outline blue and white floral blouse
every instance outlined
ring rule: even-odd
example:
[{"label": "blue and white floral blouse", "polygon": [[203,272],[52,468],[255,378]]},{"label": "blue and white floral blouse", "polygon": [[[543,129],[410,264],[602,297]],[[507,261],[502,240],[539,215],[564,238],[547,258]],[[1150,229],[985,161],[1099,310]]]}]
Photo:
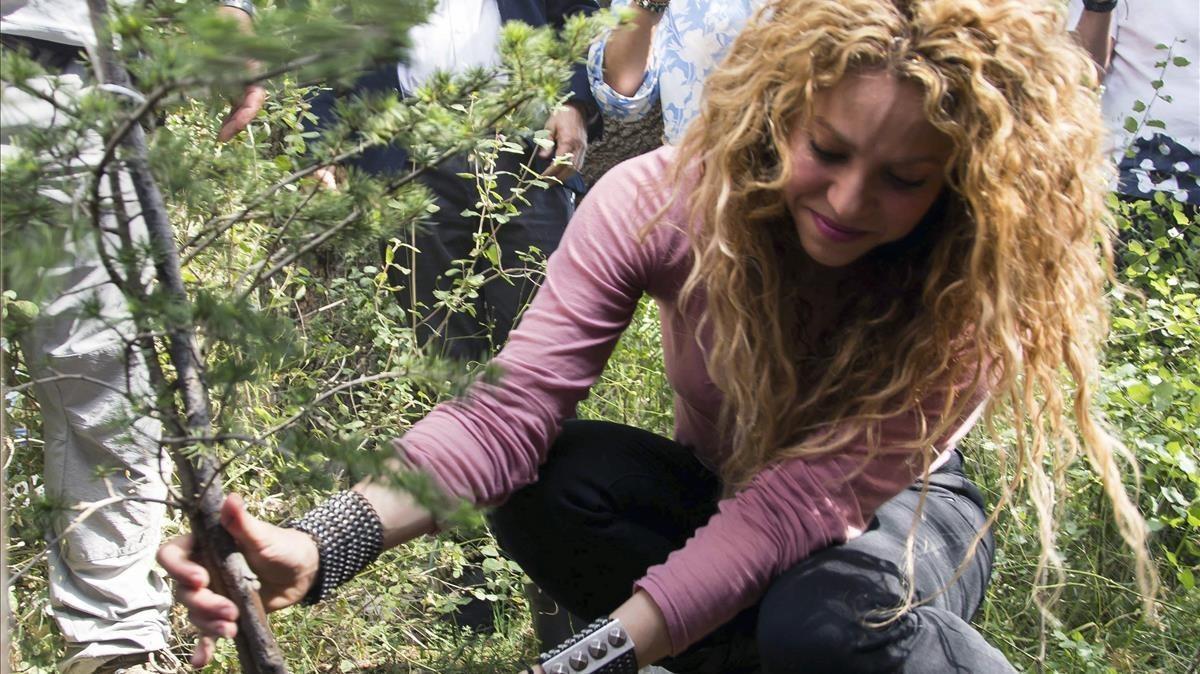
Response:
[{"label": "blue and white floral blouse", "polygon": [[[721,61],[733,40],[754,11],[765,0],[672,0],[667,11],[656,27],[643,83],[633,96],[622,96],[603,81],[603,63],[607,37],[594,44],[589,51],[588,70],[592,91],[601,110],[615,119],[636,119],[646,114],[661,97],[665,142],[675,144],[681,139],[687,124],[698,114],[704,81]],[[628,6],[630,0],[613,0],[612,7],[617,8]]]}]

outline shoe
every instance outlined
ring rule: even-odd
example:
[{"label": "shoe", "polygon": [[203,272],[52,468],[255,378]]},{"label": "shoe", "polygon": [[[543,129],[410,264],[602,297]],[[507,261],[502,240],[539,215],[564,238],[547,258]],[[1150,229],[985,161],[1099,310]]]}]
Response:
[{"label": "shoe", "polygon": [[168,649],[159,651],[138,653],[123,655],[107,660],[98,668],[94,670],[93,674],[181,674],[184,670],[182,663]]}]

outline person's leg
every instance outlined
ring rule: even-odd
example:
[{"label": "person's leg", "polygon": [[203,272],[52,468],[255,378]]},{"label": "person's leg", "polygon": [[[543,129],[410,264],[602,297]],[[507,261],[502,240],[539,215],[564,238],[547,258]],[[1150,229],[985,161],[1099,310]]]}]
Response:
[{"label": "person's leg", "polygon": [[[868,532],[851,542],[816,553],[776,579],[759,605],[750,608],[684,653],[661,663],[674,673],[716,674],[758,670],[769,672],[811,671],[1012,671],[1005,659],[966,622],[981,603],[990,573],[992,542],[988,536],[956,582],[948,583],[984,518],[977,490],[960,473],[957,459],[933,476],[917,538],[917,598],[930,600],[884,629],[869,628],[867,621],[880,618],[901,601],[904,575],[900,563],[920,488],[913,486],[880,508]],[[489,518],[498,542],[549,595],[586,621],[611,610],[628,598],[633,582],[683,544],[713,514],[719,494],[718,478],[698,463],[686,447],[644,431],[605,422],[567,422],[536,482],[517,492]]]},{"label": "person's leg", "polygon": [[[394,253],[394,263],[386,270],[397,300],[409,314],[409,324],[415,327],[420,343],[436,350],[438,354],[462,361],[483,360],[489,353],[488,329],[482,315],[479,293],[455,294],[451,292],[463,273],[473,273],[472,268],[463,269],[460,261],[468,259],[474,247],[474,239],[479,223],[460,214],[466,209],[472,208],[478,199],[475,182],[461,176],[472,169],[464,156],[454,156],[437,167],[426,170],[420,181],[433,193],[438,210],[423,221],[395,234],[401,245]],[[384,249],[392,243],[383,241]]]},{"label": "person's leg", "polygon": [[[536,248],[535,258],[544,259],[556,248],[574,209],[571,193],[563,187],[530,188],[523,194],[528,203],[517,202],[518,214],[503,222],[462,215],[464,210],[476,210],[480,199],[478,182],[462,177],[478,169],[464,156],[456,156],[426,174],[421,180],[434,194],[439,208],[426,223],[398,236],[410,246],[399,251],[395,259],[409,271],[406,275],[389,268],[389,278],[400,290],[396,295],[406,309],[413,309],[419,339],[440,349],[442,354],[458,360],[484,360],[502,345],[538,285],[538,273],[528,271],[530,248]],[[469,259],[479,233],[494,233],[499,250],[499,266],[507,272],[507,278],[491,278],[473,293],[447,301],[456,282],[465,274],[497,274],[492,262],[482,255],[473,261]],[[505,199],[517,184],[515,176],[524,174],[528,157],[503,152],[492,171],[498,175],[494,192]],[[462,268],[462,260],[470,260],[468,267]]]},{"label": "person's leg", "polygon": [[993,543],[989,533],[955,580],[955,572],[985,520],[977,490],[960,472],[957,458],[932,477],[915,539],[915,570],[912,580],[918,605],[883,625],[871,625],[890,618],[905,595],[904,549],[920,496],[920,485],[911,487],[880,507],[868,531],[855,540],[818,552],[775,579],[758,608],[757,645],[764,673],[785,672],[1012,672],[1012,666],[968,622],[983,600],[990,575]]},{"label": "person's leg", "polygon": [[[51,534],[62,539],[49,547],[50,599],[56,621],[68,644],[67,657],[61,665],[65,673],[84,672],[109,657],[167,649],[169,626],[166,616],[172,597],[156,568],[154,557],[159,544],[171,465],[159,449],[160,426],[156,420],[137,416],[130,399],[148,395],[145,365],[136,355],[126,353],[124,340],[97,320],[80,316],[81,303],[96,298],[105,318],[120,326],[123,299],[115,288],[99,279],[98,262],[79,255],[70,271],[72,286],[49,305],[21,343],[32,379],[48,381],[33,388],[43,418],[46,495],[57,509]],[[68,531],[81,505],[112,500]]]},{"label": "person's leg", "polygon": [[694,530],[713,514],[719,487],[715,476],[702,466],[685,446],[643,430],[606,422],[574,420],[566,422],[535,482],[518,491],[490,514],[489,521],[499,544],[548,595],[587,622],[614,609],[629,597],[633,584],[649,566],[662,562],[670,552],[681,547]]},{"label": "person's leg", "polygon": [[[63,261],[41,271],[38,283],[45,289],[53,288],[36,319],[19,340],[32,379],[43,420],[46,495],[58,509],[49,535],[58,542],[49,546],[49,594],[54,617],[69,647],[60,669],[69,674],[87,674],[113,658],[127,658],[168,648],[170,592],[156,569],[154,558],[159,542],[171,465],[161,451],[159,422],[138,414],[132,401],[148,394],[149,384],[144,362],[126,349],[126,336],[133,334],[126,303],[102,266],[91,231],[87,228],[77,235],[68,234]],[[1,157],[12,158],[20,130],[53,124],[48,106],[16,90],[6,90]],[[77,92],[84,84],[88,74],[76,63],[51,81]],[[49,198],[69,204],[74,182],[69,178],[59,185],[46,184],[42,192]],[[110,501],[69,530],[81,504]],[[124,184],[122,197],[132,199],[132,187]]]},{"label": "person's leg", "polygon": [[[679,547],[715,512],[720,483],[714,474],[698,462],[689,448],[647,431],[609,422],[568,420],[540,472],[538,481],[517,492],[488,517],[498,542],[555,604],[577,618],[579,628],[628,599],[634,582]],[[748,611],[697,644],[681,657],[660,663],[670,672],[696,671],[717,674],[741,674],[754,671],[752,614]],[[546,632],[537,633],[547,649],[571,634],[555,621]],[[736,634],[749,636],[735,641]]]},{"label": "person's leg", "polygon": [[[520,213],[497,228],[496,236],[500,251],[500,265],[508,277],[494,280],[483,287],[481,307],[485,321],[491,328],[491,345],[496,350],[503,346],[540,284],[542,271],[541,265],[557,247],[574,211],[573,193],[561,185],[552,185],[544,189],[532,188],[523,193],[529,204],[516,203]],[[499,158],[498,167],[502,172],[521,175],[530,158],[505,153]],[[518,185],[514,179],[502,179],[500,183],[500,194],[505,195]],[[534,167],[544,166],[544,162],[532,162]],[[531,146],[530,153],[537,147]]]}]

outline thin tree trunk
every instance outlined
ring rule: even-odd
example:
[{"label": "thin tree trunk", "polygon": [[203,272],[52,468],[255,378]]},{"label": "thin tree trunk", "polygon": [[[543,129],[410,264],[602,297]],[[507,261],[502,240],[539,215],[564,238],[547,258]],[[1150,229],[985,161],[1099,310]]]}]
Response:
[{"label": "thin tree trunk", "polygon": [[[181,478],[184,499],[199,553],[211,569],[215,570],[225,593],[238,605],[240,615],[236,643],[242,671],[248,674],[286,674],[287,667],[275,641],[256,587],[256,578],[230,536],[220,525],[219,514],[223,499],[215,458],[198,451],[191,459],[176,444],[171,451]],[[162,195],[150,170],[145,136],[140,124],[134,124],[121,142],[123,163],[133,182],[152,247],[157,281],[169,297],[182,305],[188,302],[173,234]],[[209,395],[202,378],[203,368],[192,325],[167,325],[169,358],[176,372],[174,387],[182,397],[186,434],[206,438],[211,435]],[[106,29],[107,0],[87,0],[98,38],[98,76],[103,82],[132,90],[128,73],[116,57]],[[155,353],[146,353],[147,361],[155,359]]]}]

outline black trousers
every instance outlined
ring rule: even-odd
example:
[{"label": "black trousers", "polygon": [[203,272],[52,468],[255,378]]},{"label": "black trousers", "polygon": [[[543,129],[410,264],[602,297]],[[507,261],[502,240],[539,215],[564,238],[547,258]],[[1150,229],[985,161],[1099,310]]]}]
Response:
[{"label": "black trousers", "polygon": [[[916,484],[879,508],[866,533],[853,541],[818,551],[775,578],[759,602],[682,654],[659,663],[676,673],[793,672],[1012,672],[1012,666],[968,622],[983,600],[991,571],[993,542],[989,533],[957,579],[953,576],[985,518],[978,490],[964,475],[958,453],[930,478],[921,524],[915,533],[915,598],[926,601],[884,627],[871,626],[901,601],[908,583],[901,565],[921,487]],[[536,483],[517,492],[490,516],[497,541],[542,589],[572,613],[588,620],[613,610],[629,597],[633,582],[679,547],[716,511],[720,481],[681,444],[642,430],[608,422],[568,421]]]},{"label": "black trousers", "polygon": [[[466,210],[481,211],[477,204],[481,198],[476,181],[463,176],[476,174],[476,167],[460,154],[423,175],[422,182],[435,194],[438,211],[413,231],[395,233],[396,237],[413,248],[398,251],[394,260],[408,272],[389,266],[388,274],[403,307],[412,310],[421,342],[437,346],[442,354],[460,360],[483,360],[502,345],[538,286],[538,278],[529,278],[531,247],[534,261],[544,259],[556,248],[574,209],[573,193],[561,184],[529,189],[515,205],[519,212],[502,222],[463,215]],[[526,165],[539,172],[548,167],[550,162],[533,157],[534,147],[530,144],[525,155],[501,152],[497,161],[495,194],[506,200],[521,175],[527,177]],[[459,306],[437,306],[459,277],[477,274],[493,276],[498,268],[511,272],[509,278],[492,278]],[[464,271],[459,262],[469,257],[481,228],[490,233],[494,228],[499,250],[498,258],[478,257]]]}]

